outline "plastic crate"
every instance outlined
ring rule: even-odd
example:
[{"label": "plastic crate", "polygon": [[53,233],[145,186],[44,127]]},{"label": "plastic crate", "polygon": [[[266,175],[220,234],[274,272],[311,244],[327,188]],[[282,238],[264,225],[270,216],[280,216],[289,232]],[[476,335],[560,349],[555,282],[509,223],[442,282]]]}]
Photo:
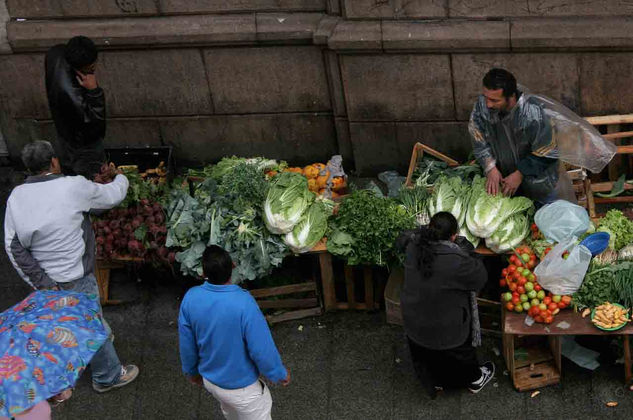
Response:
[{"label": "plastic crate", "polygon": [[404,280],[404,275],[402,269],[397,268],[392,271],[388,279],[384,294],[385,301],[386,319],[388,323],[396,325],[403,325],[403,320],[400,302],[400,295]]}]

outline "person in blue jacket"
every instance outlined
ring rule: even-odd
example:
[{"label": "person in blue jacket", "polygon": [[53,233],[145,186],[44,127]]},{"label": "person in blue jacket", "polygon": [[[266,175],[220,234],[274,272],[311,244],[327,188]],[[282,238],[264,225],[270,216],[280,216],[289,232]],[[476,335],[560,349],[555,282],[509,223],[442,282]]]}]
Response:
[{"label": "person in blue jacket", "polygon": [[234,266],[230,256],[224,249],[214,245],[208,247],[203,254],[202,261],[205,283],[187,291],[180,308],[179,321],[180,353],[183,371],[193,384],[202,385],[220,402],[222,411],[226,419],[234,420],[271,419],[272,398],[269,389],[259,376],[263,376],[272,382],[287,386],[290,382],[290,374],[283,364],[266,321],[256,302],[249,292],[231,282],[231,274]]}]

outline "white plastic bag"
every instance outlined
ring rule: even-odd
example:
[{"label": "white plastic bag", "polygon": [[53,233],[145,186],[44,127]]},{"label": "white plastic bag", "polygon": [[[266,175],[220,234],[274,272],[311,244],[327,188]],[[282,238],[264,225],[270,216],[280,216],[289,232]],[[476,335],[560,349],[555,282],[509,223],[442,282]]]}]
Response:
[{"label": "white plastic bag", "polygon": [[579,237],[589,229],[590,225],[590,220],[586,210],[582,207],[564,200],[557,200],[550,204],[544,206],[536,212],[534,220],[539,229],[548,241],[556,243],[561,242],[573,236]]},{"label": "white plastic bag", "polygon": [[[579,289],[582,283],[592,257],[591,251],[583,245],[575,246],[576,237],[571,237],[556,245],[547,255],[535,269],[534,272],[538,279],[539,284],[545,289],[556,295],[571,295]],[[564,260],[562,256],[565,251],[569,251],[569,256]]]}]

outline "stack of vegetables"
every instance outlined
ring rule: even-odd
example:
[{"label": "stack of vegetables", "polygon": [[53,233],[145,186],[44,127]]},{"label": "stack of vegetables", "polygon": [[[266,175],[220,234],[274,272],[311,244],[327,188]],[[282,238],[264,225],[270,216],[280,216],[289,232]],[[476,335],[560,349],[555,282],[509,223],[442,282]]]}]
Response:
[{"label": "stack of vegetables", "polygon": [[609,248],[601,254],[594,258],[580,288],[574,295],[574,302],[580,308],[592,308],[607,302],[617,302],[628,308],[633,308],[633,221],[629,220],[621,211],[613,209],[608,211],[604,218],[600,219],[597,230],[610,233]]},{"label": "stack of vegetables", "polygon": [[232,279],[234,283],[255,279],[269,274],[273,268],[279,266],[288,252],[288,248],[279,236],[271,234],[266,227],[263,218],[263,204],[269,188],[264,172],[277,162],[258,159],[225,158],[207,171],[208,178],[198,184],[193,197],[184,189],[173,191],[167,211],[168,223],[167,246],[179,250],[176,257],[183,275],[202,276],[201,258],[206,246],[217,245],[228,251],[236,265]]},{"label": "stack of vegetables", "polygon": [[532,201],[525,197],[505,197],[501,195],[494,196],[486,193],[485,178],[476,175],[471,185],[464,183],[461,177],[450,177],[440,176],[434,185],[433,192],[428,204],[429,216],[443,211],[450,212],[458,221],[460,228],[460,234],[468,239],[475,247],[479,244],[480,238],[485,239],[486,246],[495,252],[500,253],[508,251],[519,245],[530,233],[529,219],[534,209]]},{"label": "stack of vegetables", "polygon": [[294,172],[284,172],[274,176],[271,181],[270,186],[264,205],[264,221],[269,231],[275,234],[284,235],[283,239],[293,252],[298,253],[306,252],[316,245],[326,233],[328,217],[332,214],[334,204],[329,200],[321,198],[315,200],[315,194],[309,190],[308,181],[304,176]]},{"label": "stack of vegetables", "polygon": [[400,258],[394,247],[395,240],[403,230],[414,228],[416,217],[415,210],[407,209],[394,199],[379,196],[369,190],[358,190],[344,198],[339,207],[337,215],[330,222],[331,228],[328,234],[327,248],[330,253],[345,259],[349,265],[358,265],[363,264],[384,266],[396,261]]},{"label": "stack of vegetables", "polygon": [[[161,202],[165,197],[167,190],[167,185],[163,182],[144,178],[140,175],[136,166],[117,167],[112,163],[103,165],[99,174],[95,177],[95,181],[101,183],[109,183],[115,178],[118,169],[123,171],[130,183],[127,196],[120,205],[93,220],[93,229],[96,235],[97,257],[105,259],[132,258],[148,260],[159,260],[166,263],[172,263],[174,259],[174,253],[170,253],[165,244],[167,231],[165,223],[165,216]],[[162,179],[160,175],[154,179]]]},{"label": "stack of vegetables", "polygon": [[[543,290],[536,277],[532,271],[538,262],[538,258],[529,246],[517,247],[508,260],[508,266],[502,270],[501,277],[499,284],[502,289],[501,299],[507,311],[519,313],[525,312],[539,323],[552,323],[555,316],[560,310],[568,307],[573,299],[569,296],[554,295]],[[506,287],[508,291],[503,291]]]}]

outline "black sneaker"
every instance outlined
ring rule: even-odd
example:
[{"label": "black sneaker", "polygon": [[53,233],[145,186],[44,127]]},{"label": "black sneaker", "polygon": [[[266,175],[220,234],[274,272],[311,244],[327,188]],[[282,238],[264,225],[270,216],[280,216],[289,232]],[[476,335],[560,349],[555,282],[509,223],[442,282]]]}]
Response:
[{"label": "black sneaker", "polygon": [[490,381],[494,376],[495,370],[495,366],[493,362],[488,361],[483,364],[480,368],[482,375],[477,381],[473,382],[469,388],[470,392],[475,394],[482,390],[485,385],[490,382]]}]

